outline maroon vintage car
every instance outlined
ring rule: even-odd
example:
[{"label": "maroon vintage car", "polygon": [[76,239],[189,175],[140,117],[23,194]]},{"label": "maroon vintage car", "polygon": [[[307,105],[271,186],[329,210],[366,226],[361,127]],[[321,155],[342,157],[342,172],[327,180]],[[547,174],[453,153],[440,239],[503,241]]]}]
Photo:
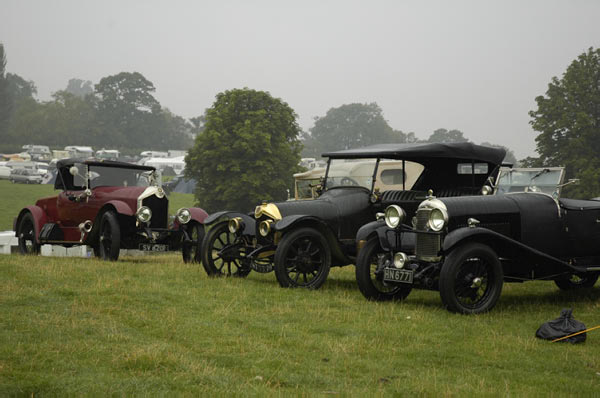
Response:
[{"label": "maroon vintage car", "polygon": [[63,190],[56,196],[39,199],[34,206],[28,206],[21,210],[14,222],[14,228],[18,241],[20,252],[24,254],[38,254],[42,244],[54,244],[68,246],[85,244],[93,247],[96,256],[106,260],[117,260],[121,248],[154,251],[181,250],[185,262],[199,261],[201,244],[204,234],[203,222],[208,213],[199,208],[183,208],[178,210],[174,222],[169,226],[168,200],[164,191],[160,186],[159,177],[154,167],[111,161],[64,159],[57,163],[58,172],[54,188]]}]

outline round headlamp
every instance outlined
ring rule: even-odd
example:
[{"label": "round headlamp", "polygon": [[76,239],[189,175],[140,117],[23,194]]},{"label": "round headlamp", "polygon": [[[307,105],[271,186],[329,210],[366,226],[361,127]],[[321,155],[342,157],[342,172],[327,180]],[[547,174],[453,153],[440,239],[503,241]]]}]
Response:
[{"label": "round headlamp", "polygon": [[181,208],[176,212],[176,217],[179,223],[182,224],[187,224],[191,219],[191,214],[188,208]]},{"label": "round headlamp", "polygon": [[406,254],[401,252],[399,252],[394,254],[393,259],[393,263],[396,268],[403,268],[408,258]]},{"label": "round headlamp", "polygon": [[273,221],[271,220],[263,220],[259,225],[259,231],[260,235],[264,237],[268,236],[271,230],[271,225]]},{"label": "round headlamp", "polygon": [[244,228],[244,223],[242,218],[240,217],[237,217],[230,219],[228,223],[228,228],[231,233],[235,233]]},{"label": "round headlamp", "polygon": [[437,232],[442,230],[446,225],[448,221],[448,214],[444,209],[440,208],[436,208],[431,211],[429,216],[428,225],[430,229]]},{"label": "round headlamp", "polygon": [[151,220],[152,214],[152,212],[150,208],[146,206],[142,206],[137,210],[136,215],[136,217],[139,221],[143,223],[147,223]]},{"label": "round headlamp", "polygon": [[399,227],[402,223],[406,215],[404,211],[400,206],[395,205],[391,205],[386,208],[384,217],[386,225],[390,228],[395,228]]}]

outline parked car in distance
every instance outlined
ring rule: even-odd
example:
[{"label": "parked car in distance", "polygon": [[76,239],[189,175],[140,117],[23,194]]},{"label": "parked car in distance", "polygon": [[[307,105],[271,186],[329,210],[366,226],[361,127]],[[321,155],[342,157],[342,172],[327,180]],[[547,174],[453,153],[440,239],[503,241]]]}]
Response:
[{"label": "parked car in distance", "polygon": [[359,227],[371,220],[390,203],[399,201],[414,211],[429,189],[436,188],[448,195],[463,195],[478,192],[491,173],[496,172],[505,154],[503,149],[484,147],[468,143],[448,144],[387,144],[322,154],[328,161],[322,185],[310,190],[320,195],[312,200],[298,200],[258,205],[252,216],[237,212],[220,212],[210,215],[205,221],[207,231],[202,247],[202,263],[209,275],[230,275],[245,276],[252,270],[264,273],[274,271],[281,287],[297,287],[318,288],[325,282],[331,266],[342,266],[354,264],[357,251],[355,236]]},{"label": "parked car in distance", "polygon": [[12,169],[6,166],[0,166],[0,179],[7,179],[7,181],[10,177],[10,176]]},{"label": "parked car in distance", "polygon": [[13,169],[9,176],[10,181],[14,183],[36,184],[40,184],[42,181],[42,176],[38,173],[33,170],[27,169]]},{"label": "parked car in distance", "polygon": [[160,184],[159,175],[153,167],[118,162],[74,159],[64,159],[57,162],[57,175],[54,187],[62,191],[56,196],[39,199],[36,203],[21,210],[15,220],[13,228],[17,236],[20,252],[24,254],[39,254],[41,244],[56,244],[66,246],[86,244],[93,247],[95,255],[105,260],[118,260],[120,249],[137,249],[145,251],[156,251],[181,250],[184,261],[189,262],[200,261],[200,245],[204,234],[203,222],[207,215],[201,208],[183,208],[178,210],[174,224],[169,226],[168,199]]},{"label": "parked car in distance", "polygon": [[561,190],[562,190],[565,173],[564,167],[525,168],[512,168],[502,167],[495,182],[493,189],[493,193],[497,195],[516,192],[542,192],[551,195],[556,198],[560,197]]},{"label": "parked car in distance", "polygon": [[375,239],[369,240],[358,257],[356,270],[357,282],[361,291],[366,298],[374,300],[406,299],[412,288],[438,290],[443,303],[449,311],[467,314],[479,313],[491,310],[499,299],[504,282],[521,282],[535,280],[553,280],[560,289],[576,289],[593,287],[600,275],[600,247],[597,242],[600,235],[600,200],[559,199],[548,194],[537,192],[517,193],[491,196],[446,198],[429,197],[419,205],[413,226],[416,237],[415,255],[402,252],[403,231],[410,228],[404,224],[405,218],[399,209],[386,210],[385,220],[391,231],[386,237],[389,250],[383,250]]}]

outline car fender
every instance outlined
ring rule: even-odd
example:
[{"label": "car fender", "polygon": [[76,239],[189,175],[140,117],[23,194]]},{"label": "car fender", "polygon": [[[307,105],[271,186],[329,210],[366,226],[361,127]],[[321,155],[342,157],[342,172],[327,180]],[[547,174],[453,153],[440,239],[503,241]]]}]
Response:
[{"label": "car fender", "polygon": [[201,224],[204,224],[206,219],[207,219],[208,215],[203,209],[195,207],[191,207],[187,209],[190,211],[191,219]]},{"label": "car fender", "polygon": [[292,215],[283,218],[274,224],[274,231],[279,233],[284,234],[294,228],[301,226],[311,227],[316,229],[323,233],[328,242],[333,256],[337,259],[340,264],[347,264],[352,261],[344,254],[335,234],[326,222],[317,217],[308,215]]},{"label": "car fender", "polygon": [[98,214],[99,216],[107,206],[112,206],[115,210],[117,213],[128,216],[134,216],[137,209],[133,209],[128,205],[124,202],[119,200],[113,200],[106,202],[102,209]]},{"label": "car fender", "polygon": [[208,215],[204,220],[204,226],[209,228],[213,225],[219,222],[226,221],[232,218],[239,217],[244,221],[245,227],[243,233],[245,235],[255,235],[255,224],[256,222],[254,218],[246,214],[238,212],[228,211],[221,211]]},{"label": "car fender", "polygon": [[464,227],[451,231],[445,238],[442,245],[442,252],[446,255],[455,248],[464,243],[474,241],[485,244],[491,247],[499,257],[506,257],[515,256],[526,257],[530,261],[539,262],[552,265],[562,269],[567,268],[574,271],[578,271],[577,268],[563,261],[524,244],[518,241],[494,231],[483,227]]},{"label": "car fender", "polygon": [[34,205],[30,205],[22,209],[19,214],[15,220],[13,228],[16,236],[16,231],[19,224],[23,216],[28,212],[32,214],[34,221],[35,240],[39,244],[39,235],[42,227],[47,221],[47,216],[44,210],[38,206]]}]

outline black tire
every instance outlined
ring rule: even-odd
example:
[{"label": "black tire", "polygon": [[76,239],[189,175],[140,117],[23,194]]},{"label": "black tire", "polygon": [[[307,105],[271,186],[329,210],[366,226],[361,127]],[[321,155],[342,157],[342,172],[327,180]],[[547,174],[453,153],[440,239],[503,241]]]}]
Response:
[{"label": "black tire", "polygon": [[554,280],[555,284],[562,290],[570,290],[590,288],[594,286],[600,276],[600,274],[595,273],[593,274],[589,274],[579,275],[571,274]]},{"label": "black tire", "polygon": [[36,242],[34,222],[33,216],[29,211],[22,216],[17,229],[17,234],[19,250],[20,253],[26,255],[39,255],[41,246]]},{"label": "black tire", "polygon": [[380,247],[378,236],[367,241],[366,245],[360,250],[356,263],[355,273],[357,282],[359,289],[366,299],[377,301],[403,300],[410,294],[412,287],[408,285],[394,284],[387,285],[383,283],[383,275],[380,271],[379,275],[376,272],[380,262],[385,260],[385,258],[390,256],[390,253],[385,253]]},{"label": "black tire", "polygon": [[98,240],[98,247],[99,259],[110,261],[117,261],[119,256],[120,248],[120,228],[116,214],[112,211],[108,211],[103,213],[100,220],[100,226]]},{"label": "black tire", "polygon": [[204,238],[204,229],[202,225],[197,222],[192,221],[185,227],[188,235],[192,241],[190,242],[183,242],[182,247],[182,256],[184,263],[197,263],[201,262],[201,250],[202,242]]},{"label": "black tire", "polygon": [[209,276],[222,276],[245,277],[250,273],[251,269],[244,265],[243,256],[246,254],[241,250],[234,249],[223,254],[222,250],[236,243],[242,243],[237,235],[230,233],[228,227],[228,222],[222,222],[211,228],[205,236],[201,246],[201,258],[203,266]]},{"label": "black tire", "polygon": [[317,289],[323,285],[327,278],[331,264],[331,253],[327,242],[320,232],[312,228],[302,228],[284,235],[276,250],[274,262],[275,273],[280,286],[285,287],[303,287],[313,289]]},{"label": "black tire", "polygon": [[488,246],[477,243],[467,243],[453,250],[446,258],[442,267],[439,280],[440,294],[442,301],[449,311],[465,314],[475,314],[489,311],[495,306],[500,296],[503,283],[503,270],[496,253]]}]

